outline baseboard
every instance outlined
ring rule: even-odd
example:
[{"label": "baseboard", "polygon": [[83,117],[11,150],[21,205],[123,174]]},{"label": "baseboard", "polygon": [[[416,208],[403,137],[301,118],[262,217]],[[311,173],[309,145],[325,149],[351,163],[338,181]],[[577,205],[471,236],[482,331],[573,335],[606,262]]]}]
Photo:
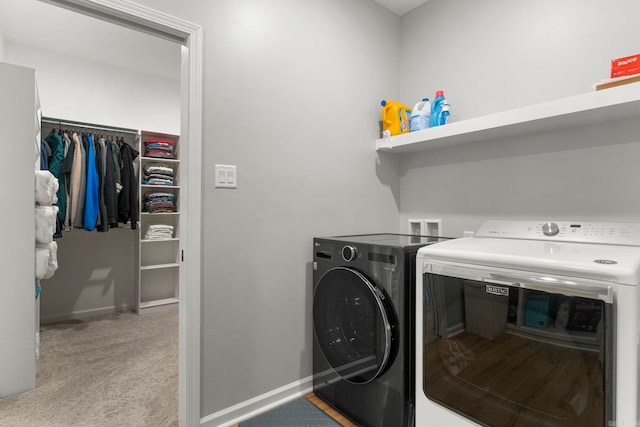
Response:
[{"label": "baseboard", "polygon": [[125,312],[134,310],[134,307],[129,305],[123,305],[118,307],[114,306],[75,311],[68,313],[57,314],[42,316],[40,316],[40,325],[56,323],[64,321],[85,319],[96,316],[120,312]]},{"label": "baseboard", "polygon": [[229,427],[260,414],[312,391],[313,387],[313,375],[299,380],[230,407],[201,418],[200,426],[208,427]]}]

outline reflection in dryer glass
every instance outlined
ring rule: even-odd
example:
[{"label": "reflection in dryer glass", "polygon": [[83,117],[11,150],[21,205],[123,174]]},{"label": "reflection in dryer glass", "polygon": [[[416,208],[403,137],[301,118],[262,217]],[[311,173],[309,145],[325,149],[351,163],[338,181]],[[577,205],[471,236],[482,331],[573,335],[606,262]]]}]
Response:
[{"label": "reflection in dryer glass", "polygon": [[425,282],[423,325],[424,329],[423,390],[428,398],[479,423],[494,426],[604,426],[610,418],[614,403],[606,391],[611,389],[612,368],[611,353],[613,332],[612,305],[598,300],[477,282],[426,273]]}]

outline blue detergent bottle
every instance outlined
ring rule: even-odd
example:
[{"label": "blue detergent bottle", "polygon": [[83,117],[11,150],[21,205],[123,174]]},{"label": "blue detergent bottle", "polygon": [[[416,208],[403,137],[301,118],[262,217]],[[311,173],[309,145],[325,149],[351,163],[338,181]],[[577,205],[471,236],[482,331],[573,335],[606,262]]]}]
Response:
[{"label": "blue detergent bottle", "polygon": [[441,112],[438,121],[438,125],[442,125],[446,124],[450,115],[450,105],[446,99],[441,103]]},{"label": "blue detergent bottle", "polygon": [[436,96],[433,101],[431,105],[431,111],[430,126],[433,127],[440,125],[439,121],[440,115],[442,109],[441,105],[444,100],[445,102],[444,91],[442,90],[436,91]]}]

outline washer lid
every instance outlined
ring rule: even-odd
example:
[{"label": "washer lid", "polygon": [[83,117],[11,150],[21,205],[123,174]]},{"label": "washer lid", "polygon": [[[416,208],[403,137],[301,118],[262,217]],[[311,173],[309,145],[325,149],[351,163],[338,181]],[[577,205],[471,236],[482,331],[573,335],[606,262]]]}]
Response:
[{"label": "washer lid", "polygon": [[418,259],[425,263],[443,261],[480,266],[495,267],[514,270],[553,274],[571,277],[607,281],[631,285],[638,285],[640,278],[640,247],[551,241],[502,238],[472,237],[452,240],[421,248],[417,255]]}]

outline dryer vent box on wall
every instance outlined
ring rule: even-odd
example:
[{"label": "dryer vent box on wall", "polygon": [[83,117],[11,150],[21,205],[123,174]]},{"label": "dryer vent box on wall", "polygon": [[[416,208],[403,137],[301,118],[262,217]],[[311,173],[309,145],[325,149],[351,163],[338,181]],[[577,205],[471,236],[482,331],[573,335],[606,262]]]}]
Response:
[{"label": "dryer vent box on wall", "polygon": [[509,296],[508,297],[509,288],[479,283],[466,282],[464,288],[466,331],[484,338],[491,340],[505,332],[507,320]]}]

